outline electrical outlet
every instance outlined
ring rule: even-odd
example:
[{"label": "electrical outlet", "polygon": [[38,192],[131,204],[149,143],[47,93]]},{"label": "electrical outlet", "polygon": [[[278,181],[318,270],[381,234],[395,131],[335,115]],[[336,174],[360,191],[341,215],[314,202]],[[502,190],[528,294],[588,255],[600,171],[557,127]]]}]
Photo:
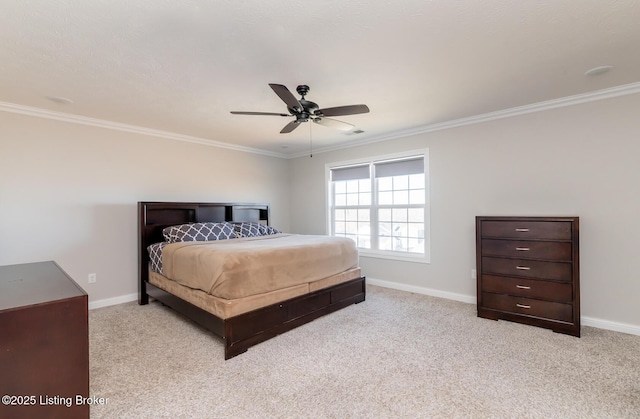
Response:
[{"label": "electrical outlet", "polygon": [[95,283],[97,281],[97,277],[96,273],[92,273],[88,275],[88,283]]},{"label": "electrical outlet", "polygon": [[476,278],[477,280],[477,276],[476,269],[472,269],[471,272],[471,278],[475,280]]}]

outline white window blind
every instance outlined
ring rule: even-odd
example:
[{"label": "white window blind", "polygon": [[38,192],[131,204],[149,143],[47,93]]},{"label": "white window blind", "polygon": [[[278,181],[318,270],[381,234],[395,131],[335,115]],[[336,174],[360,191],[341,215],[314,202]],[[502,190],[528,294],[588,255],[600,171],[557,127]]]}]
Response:
[{"label": "white window blind", "polygon": [[351,166],[339,168],[335,168],[331,170],[331,179],[334,181],[344,181],[348,180],[369,179],[370,177],[370,165],[360,165],[358,166]]},{"label": "white window blind", "polygon": [[375,177],[377,178],[381,177],[398,176],[424,173],[424,158],[421,157],[409,159],[374,163],[375,169]]}]

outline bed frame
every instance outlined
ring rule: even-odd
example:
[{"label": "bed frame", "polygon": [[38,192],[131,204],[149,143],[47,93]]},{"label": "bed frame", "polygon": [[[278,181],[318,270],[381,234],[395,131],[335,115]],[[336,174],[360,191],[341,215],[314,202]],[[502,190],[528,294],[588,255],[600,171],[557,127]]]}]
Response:
[{"label": "bed frame", "polygon": [[209,330],[224,340],[225,348],[225,360],[247,351],[250,347],[327,314],[348,306],[365,300],[365,277],[359,278],[229,318],[222,319],[192,304],[149,283],[149,258],[147,247],[151,244],[163,241],[162,229],[168,226],[194,222],[232,222],[251,221],[269,225],[269,206],[265,204],[225,203],[144,202],[138,202],[138,219],[139,305],[147,305],[150,296]]}]

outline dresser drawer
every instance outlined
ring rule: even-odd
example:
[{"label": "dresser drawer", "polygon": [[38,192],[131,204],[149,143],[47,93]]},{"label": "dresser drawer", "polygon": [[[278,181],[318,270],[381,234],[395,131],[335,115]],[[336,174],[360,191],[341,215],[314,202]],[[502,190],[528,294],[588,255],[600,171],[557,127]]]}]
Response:
[{"label": "dresser drawer", "polygon": [[568,304],[530,299],[498,294],[483,292],[482,295],[484,307],[505,312],[520,314],[566,322],[573,322],[573,317],[572,313],[573,309],[572,304]]},{"label": "dresser drawer", "polygon": [[482,291],[521,297],[540,299],[559,302],[571,303],[573,299],[573,294],[572,285],[568,283],[519,278],[515,278],[489,275],[482,275],[481,281]]},{"label": "dresser drawer", "polygon": [[521,239],[537,239],[542,240],[546,239],[557,240],[571,240],[572,236],[572,223],[563,221],[506,221],[500,220],[490,221],[486,220],[482,222],[482,228],[481,233],[482,237],[510,238]]},{"label": "dresser drawer", "polygon": [[570,242],[556,242],[534,241],[511,240],[489,239],[482,239],[482,243],[483,255],[487,256],[510,257],[533,259],[540,259],[554,261],[571,261],[572,257],[572,247]]},{"label": "dresser drawer", "polygon": [[495,274],[501,274],[511,276],[518,276],[531,278],[548,279],[552,280],[570,282],[572,278],[572,270],[571,263],[557,262],[548,262],[519,259],[512,259],[488,257],[482,257],[482,273]]}]

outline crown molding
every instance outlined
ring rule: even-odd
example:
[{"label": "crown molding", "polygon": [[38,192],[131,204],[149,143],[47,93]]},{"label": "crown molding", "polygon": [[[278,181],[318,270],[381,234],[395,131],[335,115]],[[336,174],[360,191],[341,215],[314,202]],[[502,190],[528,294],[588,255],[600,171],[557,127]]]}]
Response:
[{"label": "crown molding", "polygon": [[[318,154],[417,135],[485,122],[564,107],[628,95],[640,93],[640,82],[610,88],[536,103],[435,124],[426,125],[410,129],[351,142],[340,145],[321,148],[313,150],[313,154]],[[139,134],[239,151],[286,159],[305,157],[309,155],[307,151],[294,154],[283,154],[197,137],[121,123],[59,112],[5,102],[0,102],[0,111],[21,114],[49,119]]]},{"label": "crown molding", "polygon": [[173,140],[193,143],[227,149],[281,158],[289,157],[280,153],[271,152],[264,150],[241,146],[213,140],[143,127],[104,120],[48,110],[5,102],[0,102],[0,111],[8,112],[43,118],[72,123],[133,133]]},{"label": "crown molding", "polygon": [[[410,129],[373,137],[340,145],[316,149],[313,153],[318,154],[375,143],[392,140],[415,135],[427,133],[506,118],[563,107],[571,106],[596,101],[628,95],[640,93],[640,82],[610,88],[536,103],[478,115],[440,123],[422,126]],[[308,156],[308,152],[291,155],[286,155],[288,159]]]}]

